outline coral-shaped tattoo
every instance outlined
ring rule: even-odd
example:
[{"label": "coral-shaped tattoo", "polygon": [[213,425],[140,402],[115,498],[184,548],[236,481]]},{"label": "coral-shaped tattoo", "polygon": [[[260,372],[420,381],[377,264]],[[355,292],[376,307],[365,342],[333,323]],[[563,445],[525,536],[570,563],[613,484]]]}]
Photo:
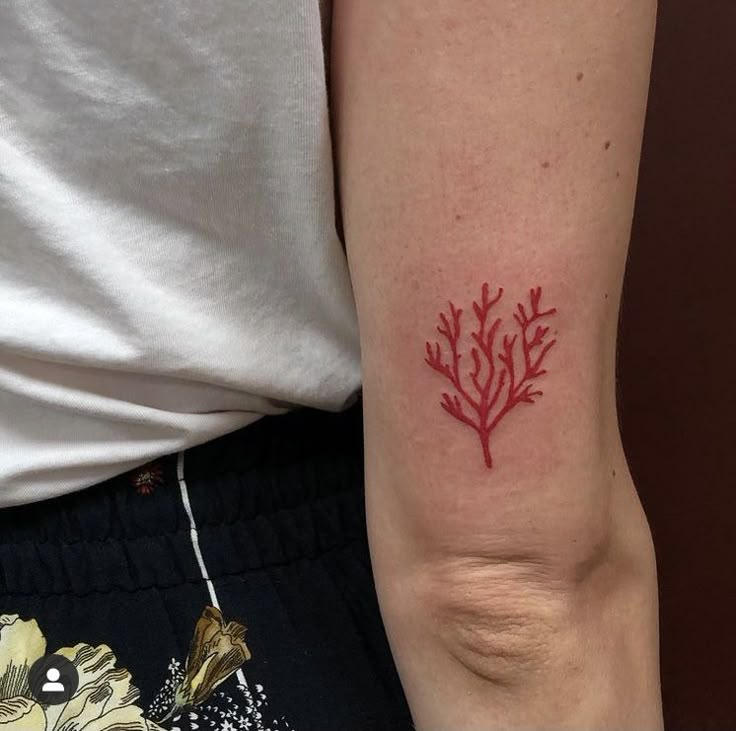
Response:
[{"label": "coral-shaped tattoo", "polygon": [[489,314],[503,297],[503,287],[491,300],[488,283],[483,283],[480,301],[471,303],[478,327],[470,333],[469,352],[472,363],[468,368],[461,368],[461,335],[463,310],[449,302],[449,311],[439,313],[438,333],[446,340],[449,348],[448,363],[439,342],[426,342],[426,363],[450,382],[455,393],[442,392],[442,408],[456,419],[472,428],[479,437],[486,466],[492,468],[493,462],[490,450],[490,435],[507,414],[520,404],[533,404],[543,393],[534,382],[547,372],[542,366],[544,359],[557,340],[547,338],[550,328],[538,322],[555,314],[556,308],[540,310],[541,286],[530,290],[528,308],[520,302],[513,316],[517,332],[503,335],[499,347],[498,334],[503,319],[499,317],[490,321]]}]

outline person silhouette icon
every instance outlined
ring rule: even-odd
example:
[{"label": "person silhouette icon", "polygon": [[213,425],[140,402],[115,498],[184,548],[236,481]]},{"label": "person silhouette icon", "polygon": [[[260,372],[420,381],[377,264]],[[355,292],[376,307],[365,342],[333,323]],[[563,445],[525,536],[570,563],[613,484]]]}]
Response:
[{"label": "person silhouette icon", "polygon": [[[34,699],[43,704],[54,705],[66,703],[74,696],[78,689],[80,680],[78,672],[73,662],[64,656],[51,654],[43,656],[35,661],[29,670],[28,679],[28,687]],[[4,728],[1,718],[0,727]]]},{"label": "person silhouette icon", "polygon": [[59,681],[61,674],[57,668],[53,667],[47,669],[46,674],[47,682],[42,687],[42,692],[50,692],[55,693],[59,692],[64,693],[66,689],[64,685]]}]

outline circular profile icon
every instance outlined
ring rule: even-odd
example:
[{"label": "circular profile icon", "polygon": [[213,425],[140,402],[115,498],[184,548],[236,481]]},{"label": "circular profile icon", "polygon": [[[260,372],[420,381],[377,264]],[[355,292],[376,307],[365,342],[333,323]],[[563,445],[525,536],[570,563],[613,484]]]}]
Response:
[{"label": "circular profile icon", "polygon": [[31,692],[35,699],[44,704],[58,704],[65,703],[71,699],[77,690],[79,683],[78,673],[73,663],[59,655],[47,655],[37,660],[31,667],[29,674],[29,685]]}]

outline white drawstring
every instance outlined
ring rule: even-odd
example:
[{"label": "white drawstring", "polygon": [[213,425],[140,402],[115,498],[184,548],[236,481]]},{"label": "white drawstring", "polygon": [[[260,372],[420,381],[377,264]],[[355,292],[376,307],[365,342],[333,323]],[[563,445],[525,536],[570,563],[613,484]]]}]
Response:
[{"label": "white drawstring", "polygon": [[[216,608],[222,611],[214,586],[209,576],[200,546],[198,532],[192,509],[184,474],[184,451],[180,451],[177,456],[177,476],[183,505],[189,520],[191,541],[201,574],[206,583],[212,604]],[[253,699],[243,671],[241,667],[235,674],[239,682],[244,687],[246,695],[249,699]],[[262,729],[260,722],[258,722],[258,730]]]}]

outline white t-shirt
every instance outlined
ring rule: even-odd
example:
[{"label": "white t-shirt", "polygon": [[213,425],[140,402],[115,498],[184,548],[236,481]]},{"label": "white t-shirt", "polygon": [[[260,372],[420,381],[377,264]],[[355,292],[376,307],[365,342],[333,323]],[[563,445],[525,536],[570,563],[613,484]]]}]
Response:
[{"label": "white t-shirt", "polygon": [[355,309],[344,251],[336,231],[331,141],[328,120],[325,50],[329,6],[316,0],[281,2],[266,0],[182,0],[175,2],[88,0],[4,0],[0,5],[0,506],[31,502],[88,486],[159,456],[201,443],[259,419],[301,405],[339,411],[353,400],[360,386],[360,354]]}]

